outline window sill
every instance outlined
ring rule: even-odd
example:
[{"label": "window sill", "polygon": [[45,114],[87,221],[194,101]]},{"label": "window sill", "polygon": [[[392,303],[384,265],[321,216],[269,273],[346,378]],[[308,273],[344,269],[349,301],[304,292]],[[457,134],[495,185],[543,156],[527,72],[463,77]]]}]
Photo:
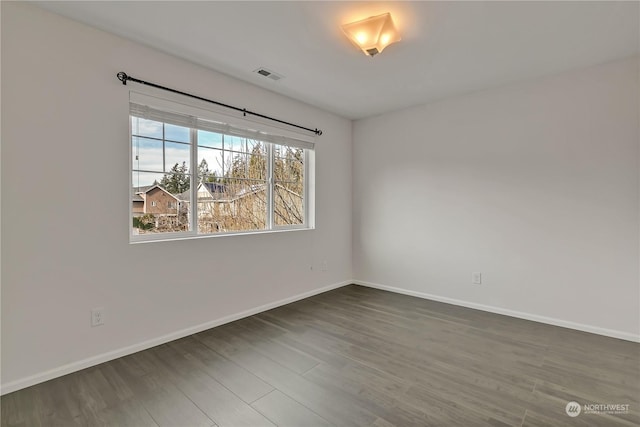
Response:
[{"label": "window sill", "polygon": [[144,238],[140,238],[140,235],[136,236],[130,236],[129,244],[138,244],[187,240],[203,239],[236,236],[245,236],[260,235],[291,232],[315,230],[315,227],[299,226],[301,227],[296,227],[277,229],[240,232],[231,232],[212,234],[205,234],[167,233],[164,235],[144,235]]}]

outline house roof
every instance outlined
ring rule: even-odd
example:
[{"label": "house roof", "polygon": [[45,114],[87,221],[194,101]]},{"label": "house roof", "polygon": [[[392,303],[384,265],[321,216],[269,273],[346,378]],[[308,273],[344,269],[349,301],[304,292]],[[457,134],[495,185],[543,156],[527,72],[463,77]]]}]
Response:
[{"label": "house roof", "polygon": [[[154,184],[152,185],[146,186],[134,187],[134,193],[132,197],[132,201],[144,201],[143,194],[145,195],[156,188],[166,193],[172,197],[179,201],[184,199],[177,198],[177,196],[171,193],[164,188],[158,184]],[[189,193],[188,189],[186,192]],[[183,194],[185,193],[180,193]]]},{"label": "house roof", "polygon": [[265,189],[267,184],[257,184],[242,188],[234,194],[231,193],[233,187],[225,184],[205,182],[199,184],[198,190],[204,188],[209,194],[211,200],[223,202],[230,202],[247,196],[251,194],[254,194]]},{"label": "house roof", "polygon": [[252,186],[242,188],[239,192],[234,195],[233,200],[234,200],[256,193],[265,189],[266,188],[266,184],[258,184],[254,185],[250,185]]},{"label": "house roof", "polygon": [[227,186],[223,184],[212,182],[202,182],[202,185],[211,193],[226,193],[227,191]]},{"label": "house roof", "polygon": [[185,201],[189,202],[191,199],[191,190],[189,189],[185,191],[174,196],[180,201]]},{"label": "house roof", "polygon": [[133,190],[134,194],[146,193],[147,191],[153,187],[159,185],[155,183],[151,185],[143,186],[133,187]]},{"label": "house roof", "polygon": [[206,199],[210,199],[218,201],[228,200],[229,198],[228,189],[226,185],[218,183],[205,182],[201,182],[198,187],[198,191],[204,189],[210,196]]}]

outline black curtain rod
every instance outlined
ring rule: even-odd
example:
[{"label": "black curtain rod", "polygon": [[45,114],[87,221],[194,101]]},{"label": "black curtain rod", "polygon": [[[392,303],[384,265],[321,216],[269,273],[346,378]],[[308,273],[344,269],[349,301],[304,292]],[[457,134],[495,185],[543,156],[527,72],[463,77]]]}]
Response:
[{"label": "black curtain rod", "polygon": [[247,114],[266,119],[290,126],[305,130],[313,133],[319,136],[322,135],[322,130],[309,128],[288,122],[282,120],[258,113],[242,108],[237,107],[226,104],[184,92],[159,85],[132,77],[123,72],[117,73],[117,77],[125,86],[129,80],[130,81],[138,83],[160,89],[194,98],[203,101],[241,112],[242,112],[245,117]]}]

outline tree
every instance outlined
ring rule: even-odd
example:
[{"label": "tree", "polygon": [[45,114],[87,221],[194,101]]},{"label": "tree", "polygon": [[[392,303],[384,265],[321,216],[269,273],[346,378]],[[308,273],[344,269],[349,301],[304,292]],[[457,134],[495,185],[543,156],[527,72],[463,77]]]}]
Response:
[{"label": "tree", "polygon": [[169,173],[162,178],[160,185],[169,192],[173,194],[179,194],[189,189],[190,187],[190,177],[186,162],[183,162],[181,166],[177,162],[172,168]]},{"label": "tree", "polygon": [[228,177],[233,178],[247,178],[247,167],[246,158],[244,154],[236,154],[233,159],[230,169],[228,173]]},{"label": "tree", "polygon": [[198,175],[201,179],[205,179],[212,173],[209,169],[208,162],[203,158],[198,167]]},{"label": "tree", "polygon": [[303,179],[304,163],[304,152],[302,149],[282,146],[277,149],[274,161],[274,211],[276,224],[299,224],[303,222],[303,201],[304,183]]},{"label": "tree", "polygon": [[208,162],[203,158],[198,167],[198,177],[200,182],[218,182],[218,176],[216,172],[209,169]]},{"label": "tree", "polygon": [[257,142],[253,147],[251,153],[245,154],[236,154],[230,164],[226,168],[225,178],[239,178],[255,180],[266,180],[266,153],[261,143]]},{"label": "tree", "polygon": [[140,217],[133,217],[133,228],[137,228],[143,232],[155,228],[155,222],[156,222],[154,214],[146,214]]},{"label": "tree", "polygon": [[250,156],[249,165],[248,177],[252,179],[265,180],[266,176],[266,154],[263,149],[262,144],[258,142],[253,148]]}]

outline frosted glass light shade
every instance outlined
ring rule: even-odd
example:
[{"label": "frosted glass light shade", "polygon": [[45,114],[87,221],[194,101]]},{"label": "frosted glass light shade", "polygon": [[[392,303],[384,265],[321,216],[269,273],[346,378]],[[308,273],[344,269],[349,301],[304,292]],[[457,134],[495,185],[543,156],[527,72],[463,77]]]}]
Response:
[{"label": "frosted glass light shade", "polygon": [[381,15],[371,17],[355,22],[342,25],[342,29],[349,39],[367,55],[372,57],[381,52],[386,47],[391,44],[402,40],[395,27],[389,12]]}]

